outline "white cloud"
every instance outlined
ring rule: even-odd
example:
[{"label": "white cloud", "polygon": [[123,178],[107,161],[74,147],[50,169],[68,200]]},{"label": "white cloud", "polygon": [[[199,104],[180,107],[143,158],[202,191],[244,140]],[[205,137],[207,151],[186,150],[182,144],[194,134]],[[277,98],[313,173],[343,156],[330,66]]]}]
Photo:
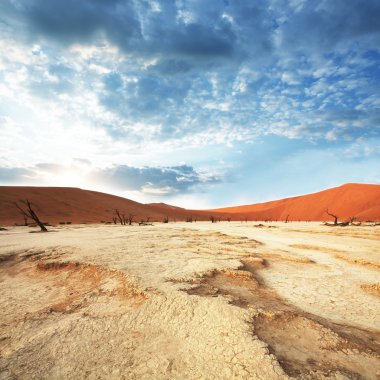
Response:
[{"label": "white cloud", "polygon": [[296,85],[300,84],[299,80],[297,80],[295,74],[291,72],[284,72],[281,77],[281,80],[286,83],[290,85]]},{"label": "white cloud", "polygon": [[178,191],[178,190],[173,188],[169,186],[161,187],[156,187],[151,183],[147,183],[146,185],[142,186],[141,191],[143,194],[154,195],[166,195],[174,193]]}]

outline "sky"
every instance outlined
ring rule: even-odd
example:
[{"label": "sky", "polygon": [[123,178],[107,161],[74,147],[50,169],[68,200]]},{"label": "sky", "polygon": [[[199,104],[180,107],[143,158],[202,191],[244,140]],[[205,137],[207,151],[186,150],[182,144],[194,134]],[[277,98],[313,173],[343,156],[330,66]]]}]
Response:
[{"label": "sky", "polygon": [[208,208],[260,202],[313,192],[350,182],[380,184],[380,2],[376,0],[170,0],[0,0],[0,185],[67,186],[107,192],[142,202],[163,202],[190,208]]}]

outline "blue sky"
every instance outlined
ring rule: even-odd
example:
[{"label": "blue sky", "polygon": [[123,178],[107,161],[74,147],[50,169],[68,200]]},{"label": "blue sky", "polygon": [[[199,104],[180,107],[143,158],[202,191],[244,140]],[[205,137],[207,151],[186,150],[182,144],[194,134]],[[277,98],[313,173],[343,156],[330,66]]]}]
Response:
[{"label": "blue sky", "polygon": [[380,2],[376,0],[288,0],[245,1],[211,0],[166,1],[152,0],[1,0],[0,5],[0,185],[75,186],[118,194],[142,202],[166,202],[186,207],[203,208],[256,202],[317,191],[348,182],[380,183]]}]

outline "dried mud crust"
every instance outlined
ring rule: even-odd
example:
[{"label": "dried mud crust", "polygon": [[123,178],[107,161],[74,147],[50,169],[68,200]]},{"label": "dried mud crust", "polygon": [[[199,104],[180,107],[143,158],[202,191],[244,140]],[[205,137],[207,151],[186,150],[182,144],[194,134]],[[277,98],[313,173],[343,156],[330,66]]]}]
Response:
[{"label": "dried mud crust", "polygon": [[[304,311],[302,304],[295,304],[279,286],[291,272],[288,280],[298,293],[299,279],[304,282],[310,274],[332,281],[331,286],[351,286],[350,279],[341,282],[343,269],[356,270],[355,266],[341,262],[338,267],[339,276],[330,276],[339,260],[325,260],[324,253],[288,250],[293,243],[314,245],[310,240],[286,240],[284,244],[263,240],[268,233],[276,239],[282,228],[265,231],[258,229],[248,237],[232,235],[237,231],[225,229],[230,235],[215,231],[184,228],[173,226],[132,227],[110,226],[98,228],[65,229],[58,234],[28,236],[18,245],[11,241],[15,253],[8,255],[9,246],[3,248],[0,257],[7,257],[0,265],[0,300],[5,307],[0,309],[0,379],[52,378],[83,379],[91,378],[170,379],[255,379],[282,380],[290,377],[302,379],[376,379],[376,371],[379,366],[379,336],[366,325],[362,329],[346,324],[332,323],[333,313],[319,317],[318,310]],[[358,306],[376,298],[359,285],[377,283],[377,278],[360,276],[361,281],[354,281],[350,289],[363,294],[363,303],[352,303],[355,310],[369,310]],[[327,296],[311,288],[314,297]],[[330,296],[332,300],[338,301],[336,292]],[[67,246],[52,246],[64,241]],[[342,315],[342,309],[337,309],[337,315]],[[360,267],[361,273],[369,269]],[[310,289],[310,282],[303,289]]]},{"label": "dried mud crust", "polygon": [[39,261],[37,264],[37,270],[49,273],[58,273],[63,272],[67,273],[67,279],[74,282],[73,286],[77,285],[74,283],[79,281],[82,288],[84,284],[87,291],[95,291],[97,295],[105,295],[111,297],[115,296],[122,299],[131,299],[131,298],[143,300],[147,297],[143,291],[139,290],[133,285],[125,274],[117,270],[110,269],[91,264],[76,262],[44,261]]},{"label": "dried mud crust", "polygon": [[[231,314],[228,305],[221,301],[211,305],[206,302],[195,302],[181,292],[145,298],[145,293],[135,289],[123,272],[77,261],[43,259],[43,253],[39,251],[33,258],[22,259],[18,253],[8,259],[9,267],[2,267],[2,279],[8,287],[14,286],[13,290],[30,287],[30,292],[12,306],[8,301],[8,319],[1,319],[0,334],[0,370],[2,379],[51,378],[128,378],[186,379],[203,378],[212,371],[210,378],[252,378],[252,374],[269,373],[268,378],[279,379],[283,373],[274,358],[269,355],[259,340],[252,340],[240,318],[242,314],[236,311]],[[257,359],[252,360],[248,352],[256,352]],[[238,344],[252,348],[245,352]],[[253,374],[253,378],[264,378],[268,376]],[[258,365],[259,359],[263,365],[263,370]],[[218,321],[218,326],[208,323]],[[224,364],[221,370],[219,359]]]},{"label": "dried mud crust", "polygon": [[27,311],[24,316],[16,311],[18,304],[8,305],[8,313],[2,313],[5,321],[17,315],[16,319],[23,318],[33,318],[33,315],[40,316],[45,313],[71,313],[88,305],[90,298],[99,297],[115,297],[119,299],[132,301],[136,304],[143,302],[147,297],[144,291],[138,289],[123,272],[91,264],[78,262],[52,260],[51,257],[59,258],[55,250],[43,252],[31,250],[22,254],[7,255],[1,264],[1,270],[0,281],[4,281],[10,277],[27,284],[32,288],[44,289],[42,294],[30,292],[29,297],[23,300],[23,309]]},{"label": "dried mud crust", "polygon": [[[244,260],[240,270],[217,270],[206,273],[200,278],[189,282],[195,286],[182,290],[191,295],[196,295],[204,297],[227,297],[230,304],[247,309],[252,309],[256,312],[252,320],[253,332],[257,337],[268,345],[269,352],[277,358],[282,368],[289,376],[302,379],[323,379],[333,377],[337,374],[349,379],[380,379],[380,334],[375,331],[368,331],[346,325],[337,324],[312,314],[304,312],[280,298],[276,292],[266,286],[258,271],[269,266],[268,261],[261,258],[253,258]],[[306,259],[303,263],[310,263]]]}]

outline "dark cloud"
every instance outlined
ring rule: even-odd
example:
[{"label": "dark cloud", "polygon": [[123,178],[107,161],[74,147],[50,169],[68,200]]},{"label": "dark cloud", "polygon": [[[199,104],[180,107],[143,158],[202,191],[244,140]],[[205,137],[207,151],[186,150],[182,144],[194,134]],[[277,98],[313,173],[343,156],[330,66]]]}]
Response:
[{"label": "dark cloud", "polygon": [[118,39],[122,44],[127,45],[130,39],[140,35],[140,26],[133,7],[130,1],[118,0],[102,1],[104,0],[67,0],[63,1],[57,0],[30,0],[26,1],[21,1],[22,7],[17,13],[26,21],[28,29],[36,36],[55,40],[63,44],[94,42],[103,32],[109,39]]},{"label": "dark cloud", "polygon": [[286,14],[290,10],[285,7],[281,8],[287,19],[278,29],[282,38],[282,44],[293,51],[297,49],[314,53],[328,52],[342,44],[348,42],[354,42],[366,38],[366,49],[369,43],[374,48],[378,48],[378,41],[380,37],[380,25],[378,21],[380,17],[380,3],[376,0],[369,0],[364,2],[360,0],[353,0],[347,1],[343,0],[325,1],[312,0],[304,2],[303,6],[298,9],[294,12]]},{"label": "dark cloud", "polygon": [[186,60],[172,59],[162,59],[155,65],[150,69],[152,72],[156,72],[157,74],[167,76],[167,75],[171,75],[184,74],[189,72],[192,68],[192,67]]},{"label": "dark cloud", "polygon": [[[144,167],[140,168],[124,165],[117,165],[104,169],[93,170],[86,177],[91,181],[96,181],[111,187],[123,190],[132,190],[155,195],[170,195],[180,193],[187,193],[198,189],[203,186],[222,182],[222,178],[216,175],[202,173],[198,172],[192,167],[187,165],[183,165],[167,167]],[[30,184],[37,184],[42,182],[42,172],[45,179],[48,178],[49,174],[56,175],[72,169],[59,164],[49,163],[42,163],[26,168],[17,167],[13,168],[0,168],[0,183],[5,184],[19,183]],[[88,164],[90,161],[83,159],[75,159],[74,162],[81,164]]]},{"label": "dark cloud", "polygon": [[[23,33],[25,38],[37,40],[42,39],[54,41],[60,44],[85,43],[100,43],[103,37],[115,44],[124,52],[152,56],[163,56],[171,63],[175,70],[186,70],[186,65],[180,60],[191,60],[193,64],[209,58],[215,59],[219,57],[230,60],[234,58],[245,59],[249,57],[257,61],[276,53],[274,49],[274,37],[279,35],[282,46],[289,50],[306,49],[329,50],[341,42],[369,36],[379,37],[380,3],[376,0],[368,0],[364,2],[360,0],[313,1],[299,2],[298,7],[290,7],[287,1],[279,0],[249,2],[249,1],[230,2],[216,0],[208,2],[198,0],[190,2],[156,1],[156,7],[150,1],[114,0],[22,0],[16,1],[4,0],[0,6],[3,23],[17,25],[17,33]],[[374,49],[378,40],[374,39]]]},{"label": "dark cloud", "polygon": [[0,182],[4,184],[11,183],[20,183],[26,181],[29,177],[33,175],[33,171],[27,168],[1,168],[0,166]]},{"label": "dark cloud", "polygon": [[[165,55],[166,59],[175,60],[191,60],[193,64],[202,59],[232,58],[234,56],[242,56],[260,49],[262,53],[269,48],[270,34],[262,10],[257,7],[248,6],[229,5],[225,2],[215,1],[208,3],[195,1],[182,8],[171,1],[158,2],[160,10],[154,10],[150,1],[135,2],[126,0],[103,1],[99,0],[68,0],[63,2],[59,0],[20,0],[16,3],[9,0],[5,0],[0,7],[5,17],[19,27],[18,34],[23,33],[25,38],[36,41],[45,40],[52,41],[64,45],[76,43],[100,43],[105,38],[119,47],[122,51],[147,56]],[[225,13],[229,13],[240,19],[231,23]],[[243,25],[247,29],[241,31]],[[251,37],[246,36],[253,33]]]},{"label": "dark cloud", "polygon": [[94,179],[121,189],[141,191],[154,194],[167,195],[175,193],[185,193],[190,191],[197,186],[204,184],[218,183],[222,180],[216,176],[209,175],[205,176],[195,171],[193,167],[185,165],[168,167],[148,167],[138,168],[125,165],[121,165],[99,171],[93,174]]}]

